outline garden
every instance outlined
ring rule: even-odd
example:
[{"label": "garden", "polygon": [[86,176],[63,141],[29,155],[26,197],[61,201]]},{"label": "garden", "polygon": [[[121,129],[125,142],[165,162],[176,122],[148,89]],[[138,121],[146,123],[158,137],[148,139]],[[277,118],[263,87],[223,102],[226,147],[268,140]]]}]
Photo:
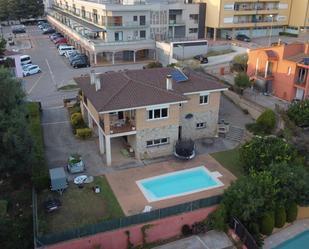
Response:
[{"label": "garden", "polygon": [[[284,130],[276,130],[276,123],[278,118],[272,110],[267,110],[257,119],[256,123],[252,124],[248,127],[255,135],[252,139],[244,144],[239,148],[229,151],[214,153],[212,156],[239,178],[225,191],[222,201],[218,209],[207,218],[206,223],[215,229],[226,231],[227,225],[233,217],[237,217],[252,235],[259,247],[262,247],[265,236],[270,236],[275,229],[279,229],[296,220],[298,211],[298,206],[307,206],[309,201],[308,133],[309,121],[309,100],[304,101],[295,103],[290,105],[287,111],[281,111],[279,114],[284,121]],[[295,143],[302,139],[302,148]],[[297,136],[299,140],[295,139]]]}]

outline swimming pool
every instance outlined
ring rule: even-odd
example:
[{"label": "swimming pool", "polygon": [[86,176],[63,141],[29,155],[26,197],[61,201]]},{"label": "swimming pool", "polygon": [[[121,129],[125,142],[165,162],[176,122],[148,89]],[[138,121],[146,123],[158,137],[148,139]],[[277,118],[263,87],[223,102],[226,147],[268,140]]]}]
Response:
[{"label": "swimming pool", "polygon": [[301,233],[294,237],[286,241],[279,245],[272,249],[303,249],[308,248],[309,238],[309,230],[305,230],[307,231]]},{"label": "swimming pool", "polygon": [[157,176],[136,181],[137,184],[147,200],[150,202],[157,201],[190,194],[222,186],[225,185],[217,178],[223,175],[218,172],[210,172],[203,166],[193,168],[165,174]]}]

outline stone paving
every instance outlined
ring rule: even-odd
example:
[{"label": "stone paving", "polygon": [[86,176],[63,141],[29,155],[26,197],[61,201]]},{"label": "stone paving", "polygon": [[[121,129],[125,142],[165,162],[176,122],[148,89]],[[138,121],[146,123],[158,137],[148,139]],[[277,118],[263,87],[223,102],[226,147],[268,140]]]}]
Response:
[{"label": "stone paving", "polygon": [[298,220],[293,223],[287,227],[276,232],[267,238],[265,239],[263,249],[271,249],[288,240],[303,232],[307,230],[309,230],[309,219],[301,219],[303,220]]}]

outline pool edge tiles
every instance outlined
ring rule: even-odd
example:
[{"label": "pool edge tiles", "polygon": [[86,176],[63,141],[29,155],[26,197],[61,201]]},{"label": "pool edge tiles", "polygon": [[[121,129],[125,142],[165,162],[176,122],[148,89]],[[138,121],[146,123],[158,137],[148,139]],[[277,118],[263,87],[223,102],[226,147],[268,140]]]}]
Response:
[{"label": "pool edge tiles", "polygon": [[[301,238],[307,235],[306,240],[308,236],[309,238],[309,229],[308,229],[306,230],[305,230],[299,233],[285,241],[282,242],[274,247],[271,247],[271,249],[293,248],[293,249],[304,249],[303,247],[301,248],[297,247],[297,248],[294,247],[296,246],[291,243],[293,243],[295,244],[295,239],[296,240]],[[289,247],[290,246],[292,247]]]},{"label": "pool edge tiles", "polygon": [[[196,193],[216,188],[224,186],[224,184],[217,178],[221,177],[216,173],[218,173],[217,171],[211,172],[204,166],[199,166],[188,169],[186,169],[172,172],[142,179],[141,180],[137,180],[136,183],[146,199],[149,203],[152,202],[170,199],[173,198],[179,197]],[[186,191],[183,192],[178,194],[174,194],[162,197],[158,197],[154,195],[151,191],[144,187],[144,183],[165,177],[179,175],[188,172],[196,171],[197,170],[203,170],[216,184],[216,185],[205,187],[199,188],[194,190]]]}]

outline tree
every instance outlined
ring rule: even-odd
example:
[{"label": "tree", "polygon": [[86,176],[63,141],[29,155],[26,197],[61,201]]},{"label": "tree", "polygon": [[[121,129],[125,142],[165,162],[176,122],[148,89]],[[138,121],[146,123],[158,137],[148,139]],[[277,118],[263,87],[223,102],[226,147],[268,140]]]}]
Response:
[{"label": "tree", "polygon": [[289,117],[297,126],[304,127],[308,127],[309,125],[309,99],[306,100],[294,103],[289,106],[287,113]]},{"label": "tree", "polygon": [[278,190],[277,185],[277,180],[273,178],[270,172],[260,172],[256,173],[252,172],[249,176],[244,176],[240,178],[235,182],[225,191],[222,202],[227,209],[226,210],[228,218],[235,216],[241,220],[246,225],[253,223],[257,223],[262,215],[267,212],[273,211],[276,205],[275,202]]},{"label": "tree", "polygon": [[248,87],[252,84],[250,84],[249,76],[245,73],[247,72],[240,72],[235,76],[234,80],[235,86],[236,86],[241,89],[243,89]]},{"label": "tree", "polygon": [[290,164],[283,162],[284,163],[274,164],[270,165],[269,170],[271,174],[277,181],[277,186],[279,190],[276,197],[277,203],[281,206],[286,206],[290,203],[296,202],[300,204],[304,202],[308,199],[309,195],[309,177],[308,173],[305,168],[301,165],[296,163]]},{"label": "tree", "polygon": [[282,139],[277,137],[272,136],[264,137],[255,136],[252,140],[244,144],[240,149],[240,161],[244,169],[247,174],[252,170],[258,171],[269,170],[269,166],[273,163],[277,163],[286,162],[288,163],[293,162],[297,159],[297,153],[295,149],[291,145],[287,143]]},{"label": "tree", "polygon": [[232,69],[238,72],[245,72],[247,71],[247,67],[248,57],[247,53],[243,53],[245,54],[236,55],[233,59],[231,63],[231,65]]},{"label": "tree", "polygon": [[1,57],[4,53],[6,49],[6,40],[2,38],[0,38],[0,55]]},{"label": "tree", "polygon": [[214,230],[227,232],[227,225],[226,218],[227,220],[226,213],[226,209],[224,205],[222,204],[216,210],[209,214],[205,221],[205,224],[208,230]]}]

